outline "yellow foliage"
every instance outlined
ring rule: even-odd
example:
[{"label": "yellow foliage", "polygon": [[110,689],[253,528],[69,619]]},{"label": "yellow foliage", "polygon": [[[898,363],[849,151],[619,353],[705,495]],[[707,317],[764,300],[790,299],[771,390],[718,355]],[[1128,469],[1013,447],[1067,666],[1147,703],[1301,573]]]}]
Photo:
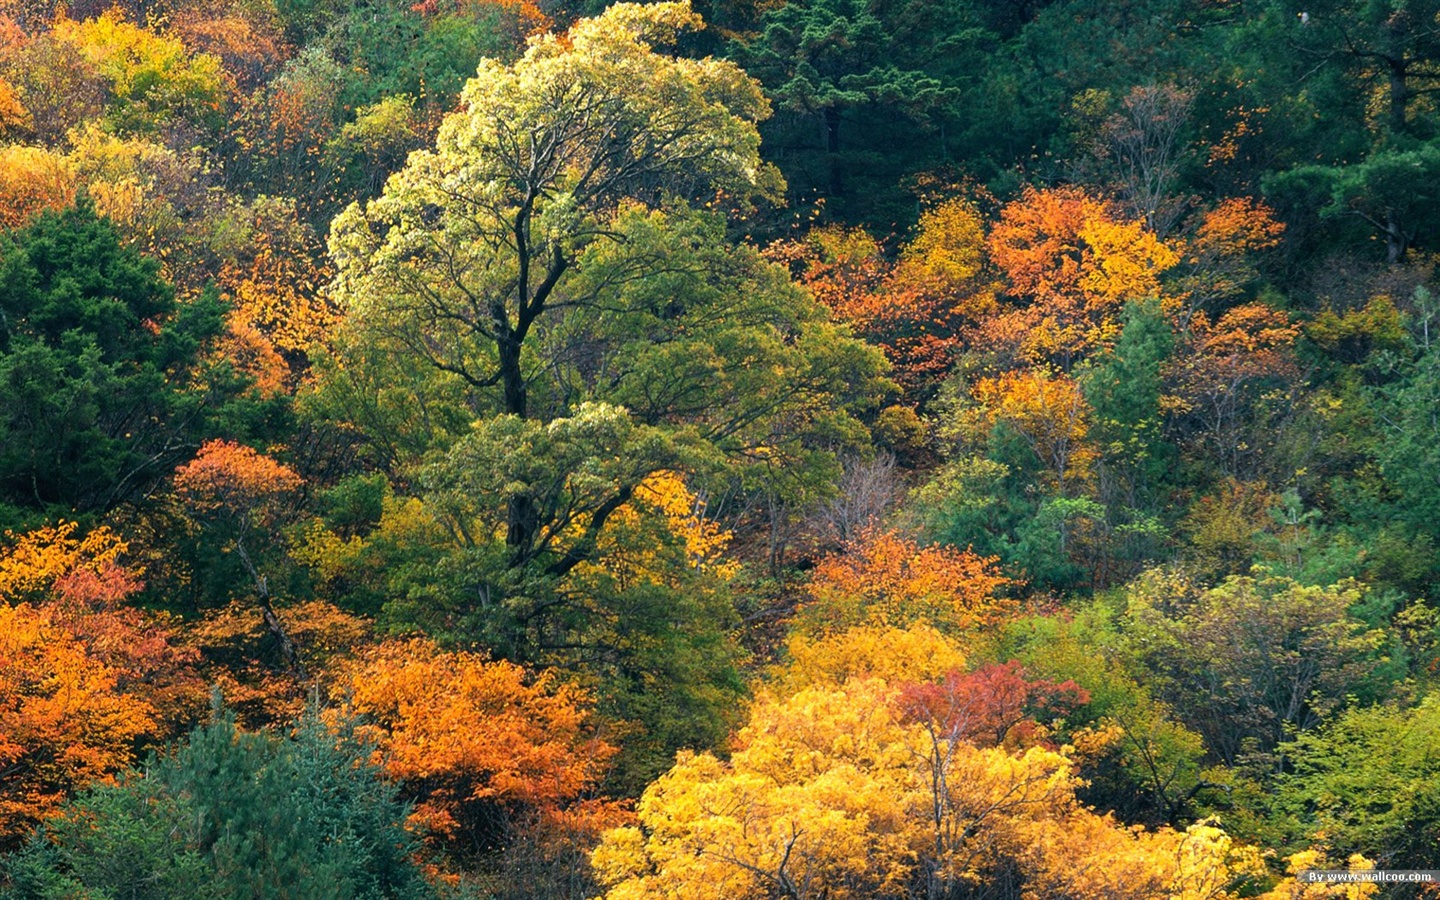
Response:
[{"label": "yellow foliage", "polygon": [[665,517],[669,530],[684,542],[687,557],[693,566],[714,571],[725,578],[732,577],[739,568],[736,562],[724,560],[721,556],[733,537],[730,531],[722,528],[716,521],[705,519],[705,503],[690,490],[679,473],[666,470],[649,475],[635,490],[635,499],[660,511]]},{"label": "yellow foliage", "polygon": [[937,680],[947,673],[965,669],[965,656],[954,642],[929,625],[917,622],[904,629],[881,626],[861,626],[838,633],[813,637],[800,632],[793,633],[787,644],[789,663],[777,673],[779,687],[789,693],[810,686],[841,685],[851,679],[878,678],[893,683]]},{"label": "yellow foliage", "polygon": [[1127,300],[1160,297],[1159,275],[1179,262],[1179,255],[1137,222],[1120,222],[1103,219],[1091,219],[1082,224],[1078,234],[1094,257],[1093,263],[1081,276],[1078,283],[1088,306],[1098,309],[1113,309],[1123,305]]},{"label": "yellow foliage", "polygon": [[1329,859],[1323,847],[1313,847],[1287,857],[1287,877],[1270,890],[1260,896],[1255,900],[1368,900],[1379,893],[1380,885],[1373,883],[1329,883],[1301,882],[1296,877],[1304,870],[1324,870],[1347,869],[1351,871],[1373,870],[1374,862],[1358,854],[1352,854],[1343,866]]},{"label": "yellow foliage", "polygon": [[1090,467],[1098,457],[1097,451],[1087,443],[1090,408],[1076,380],[1064,374],[1053,374],[1042,368],[1007,372],[998,377],[978,380],[971,393],[980,406],[962,417],[961,426],[972,439],[983,439],[997,422],[1003,422],[1027,443],[1047,468],[1055,490],[1063,495],[1072,484],[1085,482],[1090,474]]},{"label": "yellow foliage", "polygon": [[175,153],[162,145],[143,138],[123,137],[107,132],[94,122],[71,130],[69,137],[72,148],[67,158],[79,180],[85,184],[99,212],[125,227],[126,233],[139,234],[164,210],[156,207],[167,205],[158,195],[152,171],[178,165]]},{"label": "yellow foliage", "polygon": [[1166,827],[1153,832],[1119,826],[1111,818],[1080,809],[1061,820],[1038,822],[1021,829],[1027,838],[1019,854],[1030,870],[1024,897],[1031,900],[1061,896],[1074,900],[1211,900],[1234,897],[1238,879],[1263,875],[1265,868],[1260,852],[1239,843],[1210,822],[1199,822],[1180,832]]},{"label": "yellow foliage", "polygon": [[155,125],[171,112],[217,113],[226,93],[226,80],[219,58],[206,54],[190,54],[179,38],[160,35],[127,21],[118,8],[113,8],[95,19],[76,21],[62,15],[53,25],[53,34],[60,41],[73,47],[109,82],[112,93],[126,108],[126,126]]},{"label": "yellow foliage", "polygon": [[[685,566],[727,580],[738,572],[740,564],[723,556],[732,538],[731,532],[705,517],[705,501],[689,489],[680,473],[663,470],[646,477],[634,491],[632,500],[613,514],[601,539],[603,562],[579,566],[580,573],[601,571],[625,583],[664,582],[672,576],[666,574],[667,563],[662,559],[663,540],[643,533],[646,526],[658,524],[681,543]],[[577,522],[572,535],[578,537],[582,527]]]},{"label": "yellow foliage", "polygon": [[879,256],[882,251],[877,241],[862,229],[828,225],[815,228],[807,234],[806,241],[813,245],[819,260],[827,265],[850,266],[861,266]]},{"label": "yellow foliage", "polygon": [[6,548],[0,552],[0,601],[12,602],[37,596],[50,590],[57,579],[81,568],[99,575],[129,549],[127,543],[107,527],[98,526],[77,537],[78,522],[60,520],[56,525],[41,527],[19,535],[6,531],[5,538]]},{"label": "yellow foliage", "polygon": [[1066,754],[1035,746],[1020,753],[954,740],[899,713],[895,693],[879,679],[853,679],[845,684],[806,687],[784,700],[765,693],[757,700],[728,763],[707,754],[681,753],[674,767],[646,791],[637,808],[638,824],[610,830],[591,858],[609,900],[761,900],[779,893],[796,898],[896,898],[953,893],[964,884],[978,888],[1017,877],[1026,900],[1064,896],[1076,900],[1229,900],[1241,879],[1263,873],[1262,857],[1208,822],[1183,830],[1126,828],[1081,806],[1074,796],[1080,783]]},{"label": "yellow foliage", "polygon": [[964,200],[951,200],[926,211],[921,217],[916,235],[906,246],[901,256],[901,266],[912,268],[919,276],[934,281],[942,290],[954,292],[964,289],[979,275],[984,261],[984,224],[974,204]]},{"label": "yellow foliage", "polygon": [[43,148],[13,145],[0,147],[0,230],[9,230],[23,226],[36,214],[46,209],[59,209],[69,205],[74,201],[76,187],[74,170],[64,158]]},{"label": "yellow foliage", "polygon": [[609,831],[592,859],[601,880],[611,885],[607,900],[677,898],[741,900],[771,896],[771,885],[793,885],[791,896],[851,899],[898,896],[928,836],[924,828],[916,828],[920,783],[911,769],[906,730],[892,712],[884,683],[870,680],[837,688],[804,690],[786,702],[762,696],[739,738],[740,747],[727,764],[708,754],[681,753],[674,768],[647,789],[637,808],[641,827]]}]

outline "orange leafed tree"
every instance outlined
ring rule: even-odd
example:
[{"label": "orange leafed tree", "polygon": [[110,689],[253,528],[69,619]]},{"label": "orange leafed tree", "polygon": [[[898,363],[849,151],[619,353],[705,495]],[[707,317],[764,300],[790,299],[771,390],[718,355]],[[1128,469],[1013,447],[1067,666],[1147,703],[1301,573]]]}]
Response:
[{"label": "orange leafed tree", "polygon": [[0,846],[11,845],[72,791],[109,776],[133,763],[135,740],[156,730],[156,712],[147,701],[118,689],[121,673],[89,651],[82,640],[57,622],[54,611],[25,604],[0,607]]},{"label": "orange leafed tree", "polygon": [[118,562],[127,544],[103,526],[79,535],[76,522],[63,522],[18,535],[6,534],[11,546],[0,553],[0,845],[10,845],[71,793],[132,764],[141,738],[164,739],[203,707],[204,688],[193,672],[194,654],[176,644],[167,623],[126,604],[141,586],[138,575]]},{"label": "orange leafed tree", "polygon": [[203,445],[194,460],[178,468],[174,478],[174,487],[189,507],[202,514],[234,518],[239,526],[247,530],[273,527],[282,515],[280,508],[288,497],[300,488],[303,480],[293,470],[271,458],[235,442],[216,440]]},{"label": "orange leafed tree", "polygon": [[962,632],[1000,619],[1011,611],[1014,603],[996,594],[1012,582],[999,573],[996,560],[953,548],[921,546],[892,531],[870,534],[845,553],[828,557],[818,563],[808,590],[810,601],[803,606],[797,626],[803,632],[818,633],[841,630],[861,624],[904,628],[913,623],[932,624],[943,631]]},{"label": "orange leafed tree", "polygon": [[912,393],[927,394],[948,372],[959,349],[962,329],[994,310],[994,290],[984,279],[984,224],[973,203],[954,199],[924,212],[916,233],[892,265],[878,243],[861,230],[826,227],[813,230],[804,240],[771,248],[771,258],[790,264],[804,285],[855,331],[882,349],[895,368],[896,379]]},{"label": "orange leafed tree", "polygon": [[1175,298],[1181,321],[1189,321],[1197,310],[1214,307],[1237,298],[1258,276],[1255,265],[1257,256],[1279,245],[1284,228],[1267,205],[1247,197],[1225,199],[1199,216],[1191,232],[1184,240],[1183,259],[1184,273],[1176,285]]},{"label": "orange leafed tree", "polygon": [[[314,683],[289,666],[266,621],[256,617],[253,604],[238,600],[187,625],[183,637],[187,645],[199,654],[203,677],[222,692],[226,705],[246,728],[279,727],[301,715]],[[350,653],[374,640],[371,623],[322,600],[312,600],[288,605],[283,608],[285,634],[292,640],[304,671],[321,670],[337,656]]]},{"label": "orange leafed tree", "polygon": [[372,723],[366,727],[387,770],[418,802],[415,816],[441,835],[455,835],[462,826],[479,827],[496,811],[559,809],[594,788],[616,750],[596,735],[590,696],[578,687],[560,682],[552,672],[531,673],[519,666],[472,653],[442,651],[426,639],[391,640],[362,652],[352,661],[340,665],[331,691],[355,713]]},{"label": "orange leafed tree", "polygon": [[31,126],[31,116],[25,108],[15,87],[4,78],[0,76],[0,137],[5,137],[22,132]]},{"label": "orange leafed tree", "polygon": [[1258,433],[1254,441],[1245,439],[1250,410],[1264,392],[1293,384],[1300,374],[1294,346],[1300,332],[1287,313],[1257,302],[1231,308],[1212,323],[1204,313],[1196,313],[1168,372],[1173,393],[1164,399],[1172,412],[1188,418],[1201,441],[1218,458],[1224,474],[1237,477],[1245,474],[1244,460],[1254,457],[1266,443]]},{"label": "orange leafed tree", "polygon": [[1142,222],[1125,220],[1110,204],[1074,186],[1041,190],[1029,187],[1022,196],[1004,207],[986,242],[990,257],[1006,278],[1006,292],[1015,303],[981,328],[983,338],[1013,344],[1009,349],[1020,361],[1055,361],[1065,368],[1079,357],[1109,343],[1120,331],[1118,316],[1126,301],[1161,296],[1160,276],[1179,261],[1178,253],[1145,229]]},{"label": "orange leafed tree", "polygon": [[162,722],[174,725],[192,718],[204,705],[204,687],[194,674],[195,652],[176,644],[170,621],[129,605],[129,599],[143,587],[139,572],[122,561],[129,544],[103,525],[78,535],[78,523],[64,522],[8,537],[12,545],[0,552],[0,602],[16,605],[30,604],[50,626],[79,642],[88,658],[109,671],[115,691],[143,699]]},{"label": "orange leafed tree", "polygon": [[335,323],[336,313],[321,296],[321,287],[331,275],[319,260],[324,257],[318,240],[298,218],[292,201],[264,199],[249,207],[247,252],[221,266],[216,283],[235,305],[230,317],[229,351],[242,363],[242,369],[254,375],[265,393],[277,375],[289,384],[304,367],[307,353]]},{"label": "orange leafed tree", "polygon": [[275,533],[292,511],[291,502],[303,484],[303,479],[290,468],[241,444],[219,440],[204,443],[194,460],[178,468],[174,477],[174,491],[198,522],[212,529],[216,538],[236,554],[253,582],[263,619],[279,642],[289,668],[296,674],[303,674],[303,666],[290,634],[282,624],[272,604],[261,549],[275,539]]}]

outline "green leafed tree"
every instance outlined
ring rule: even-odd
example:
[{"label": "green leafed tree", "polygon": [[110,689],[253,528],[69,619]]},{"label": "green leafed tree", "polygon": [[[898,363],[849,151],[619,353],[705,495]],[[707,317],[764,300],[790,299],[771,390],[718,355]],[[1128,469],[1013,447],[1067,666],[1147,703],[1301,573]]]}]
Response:
[{"label": "green leafed tree", "polygon": [[[686,4],[617,5],[561,34],[541,38],[513,65],[487,61],[464,91],[463,109],[443,123],[435,150],[413,154],[376,201],[351,207],[334,224],[330,245],[339,272],[332,290],[346,314],[309,404],[314,413],[356,426],[441,534],[434,566],[411,567],[389,588],[391,621],[422,625],[450,640],[482,643],[513,659],[575,665],[642,694],[707,693],[674,672],[676,665],[734,684],[726,595],[660,542],[638,578],[610,578],[607,561],[637,550],[621,536],[647,532],[630,519],[656,516],[634,493],[646,478],[660,471],[684,473],[695,483],[780,495],[775,506],[793,510],[838,472],[835,453],[868,438],[855,413],[884,389],[883,358],[828,320],[825,310],[754,249],[728,240],[725,219],[701,204],[776,195],[782,182],[759,158],[756,125],[769,111],[759,86],[731,62],[677,57],[661,50],[700,22]],[[713,717],[732,701],[728,687],[702,703]]]},{"label": "green leafed tree", "polygon": [[1301,839],[1318,826],[1335,849],[1344,852],[1362,852],[1384,866],[1431,866],[1440,860],[1440,769],[1435,750],[1440,738],[1440,706],[1432,695],[1414,709],[1384,706],[1349,711],[1318,732],[1303,734],[1285,750],[1296,762],[1294,775],[1282,780],[1278,804]]},{"label": "green leafed tree", "polygon": [[150,900],[177,898],[287,897],[383,900],[414,900],[436,896],[414,860],[418,842],[404,825],[408,810],[368,758],[368,748],[341,733],[338,737],[312,713],[289,736],[240,732],[231,716],[224,714],[192,733],[185,745],[119,784],[96,787],[72,801],[21,850],[5,861],[10,883],[2,894],[9,900],[56,900],[71,897],[123,897]]},{"label": "green leafed tree", "polygon": [[[487,61],[465,91],[465,109],[445,122],[436,151],[416,154],[376,201],[349,209],[336,223],[331,241],[339,272],[334,288],[348,315],[315,406],[364,428],[402,464],[418,451],[446,446],[476,420],[488,422],[466,440],[474,446],[505,415],[516,429],[563,428],[584,402],[607,403],[654,447],[677,442],[704,445],[711,459],[805,454],[816,445],[852,440],[864,434],[844,407],[875,383],[883,363],[828,322],[820,309],[749,248],[728,246],[720,219],[689,207],[684,198],[772,192],[779,180],[758,158],[755,122],[768,111],[757,85],[729,62],[672,58],[653,49],[699,21],[683,4],[623,5],[538,42],[513,67]],[[598,492],[580,491],[568,477],[598,466],[623,448],[603,442],[578,443],[564,461],[537,458],[566,502],[558,507],[551,489],[524,479],[494,484],[490,498],[502,504],[508,568],[540,567],[559,575],[584,557],[588,539],[646,474],[679,464],[675,449],[625,457],[627,470]],[[572,522],[583,536],[555,558],[557,536]]]},{"label": "green leafed tree", "polygon": [[106,510],[133,498],[193,449],[196,431],[218,398],[188,388],[204,345],[222,330],[223,307],[213,292],[179,305],[171,288],[158,276],[158,265],[121,246],[116,230],[83,197],[77,206],[58,213],[44,213],[24,230],[0,237],[0,504],[38,510],[56,506],[85,511]]}]

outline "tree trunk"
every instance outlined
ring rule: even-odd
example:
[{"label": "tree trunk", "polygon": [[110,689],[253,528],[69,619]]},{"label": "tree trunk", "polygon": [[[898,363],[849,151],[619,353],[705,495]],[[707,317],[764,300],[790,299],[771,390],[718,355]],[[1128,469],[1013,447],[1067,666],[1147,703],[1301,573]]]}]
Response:
[{"label": "tree trunk", "polygon": [[1388,61],[1389,71],[1389,97],[1388,122],[1392,134],[1404,134],[1407,129],[1407,109],[1409,97],[1407,65],[1404,59],[1392,59]]},{"label": "tree trunk", "polygon": [[824,118],[826,137],[826,148],[829,159],[829,191],[832,196],[840,196],[843,192],[843,181],[839,154],[840,150],[840,111],[838,107],[831,106],[824,109]]}]

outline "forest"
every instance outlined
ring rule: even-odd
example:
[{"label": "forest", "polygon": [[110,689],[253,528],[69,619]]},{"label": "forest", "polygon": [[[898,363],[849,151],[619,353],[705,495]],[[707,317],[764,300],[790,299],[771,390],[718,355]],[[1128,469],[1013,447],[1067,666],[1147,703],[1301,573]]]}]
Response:
[{"label": "forest", "polygon": [[1313,882],[1309,871],[1440,868],[1440,0],[271,0],[0,0],[0,898],[7,900],[382,900],[1410,900],[1439,896],[1437,885]]}]

